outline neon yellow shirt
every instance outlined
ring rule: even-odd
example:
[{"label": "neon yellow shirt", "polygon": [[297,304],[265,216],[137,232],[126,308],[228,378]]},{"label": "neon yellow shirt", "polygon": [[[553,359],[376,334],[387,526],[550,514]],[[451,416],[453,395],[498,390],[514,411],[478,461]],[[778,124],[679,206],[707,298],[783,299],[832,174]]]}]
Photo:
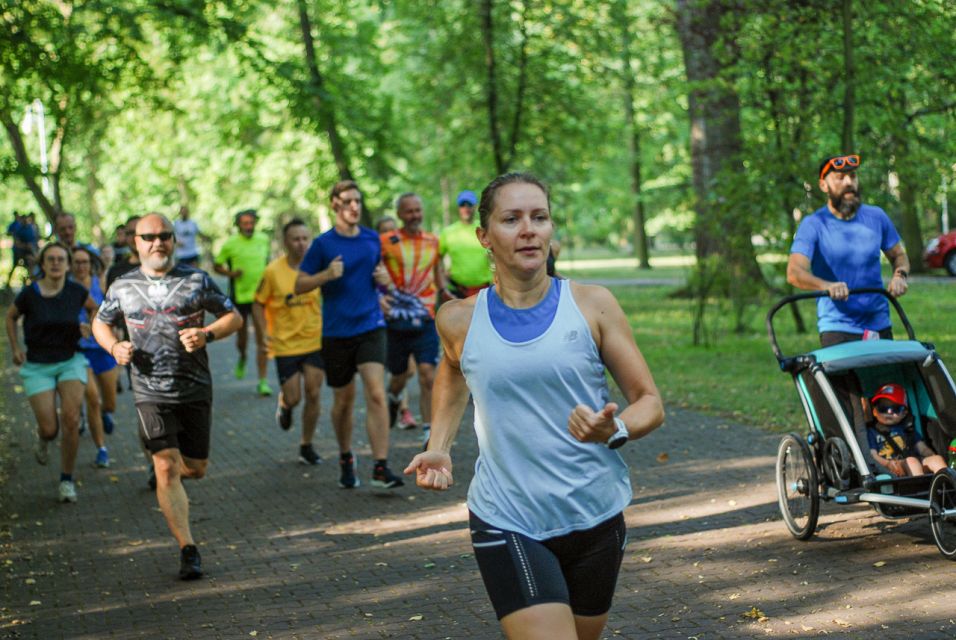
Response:
[{"label": "neon yellow shirt", "polygon": [[305,294],[295,295],[294,288],[298,271],[290,267],[284,255],[267,265],[255,295],[255,301],[264,306],[267,325],[267,332],[271,339],[269,349],[272,356],[293,356],[312,352],[321,349],[322,320],[319,288]]},{"label": "neon yellow shirt", "polygon": [[215,260],[216,265],[227,265],[232,270],[241,270],[243,275],[231,280],[230,287],[233,300],[239,304],[247,304],[253,301],[258,284],[269,260],[270,250],[270,242],[268,237],[261,233],[254,233],[250,238],[240,233],[229,237],[220,250]]},{"label": "neon yellow shirt", "polygon": [[482,247],[475,234],[475,229],[480,225],[477,216],[472,223],[466,223],[460,220],[450,225],[442,230],[439,237],[439,252],[441,256],[449,256],[450,262],[449,277],[458,284],[469,287],[483,285],[492,282],[493,277],[486,250]]}]

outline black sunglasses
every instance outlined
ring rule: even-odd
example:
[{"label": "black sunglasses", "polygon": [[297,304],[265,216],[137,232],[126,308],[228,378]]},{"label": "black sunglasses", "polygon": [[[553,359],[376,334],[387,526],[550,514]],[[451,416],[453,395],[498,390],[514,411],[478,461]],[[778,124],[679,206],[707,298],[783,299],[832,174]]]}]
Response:
[{"label": "black sunglasses", "polygon": [[881,413],[898,415],[903,413],[906,409],[906,405],[896,404],[886,404],[880,403],[876,405],[876,410]]},{"label": "black sunglasses", "polygon": [[150,233],[136,234],[136,236],[144,240],[145,242],[150,243],[158,239],[163,242],[166,242],[170,240],[174,237],[174,233],[170,231],[166,231],[158,233]]}]

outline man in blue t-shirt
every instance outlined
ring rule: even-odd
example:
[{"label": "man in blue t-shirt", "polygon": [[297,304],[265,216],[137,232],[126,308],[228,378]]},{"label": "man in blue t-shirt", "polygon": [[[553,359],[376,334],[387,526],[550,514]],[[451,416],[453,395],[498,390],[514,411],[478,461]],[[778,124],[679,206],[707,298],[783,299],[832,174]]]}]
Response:
[{"label": "man in blue t-shirt", "polygon": [[819,187],[828,197],[827,204],[802,221],[794,237],[787,268],[787,281],[799,289],[825,291],[829,294],[818,301],[818,328],[823,346],[872,337],[892,338],[888,301],[880,294],[861,294],[848,298],[849,289],[883,287],[880,263],[880,252],[884,254],[893,266],[893,275],[886,288],[891,295],[898,297],[906,293],[910,265],[897,232],[887,215],[881,208],[861,203],[857,170],[861,163],[859,155],[825,157],[819,168]]},{"label": "man in blue t-shirt", "polygon": [[391,280],[381,263],[381,244],[377,232],[359,225],[362,207],[362,194],[354,181],[344,180],[333,186],[330,200],[335,216],[335,226],[314,240],[300,265],[294,292],[299,295],[321,287],[323,325],[322,350],[328,384],[333,388],[332,423],[340,450],[340,487],[353,488],[360,484],[355,474],[355,460],[351,450],[352,426],[356,371],[361,376],[367,405],[366,426],[374,460],[371,485],[389,489],[403,486],[403,480],[388,469],[389,427],[384,382],[384,366],[386,359],[386,339],[385,322],[376,285],[386,286]]}]

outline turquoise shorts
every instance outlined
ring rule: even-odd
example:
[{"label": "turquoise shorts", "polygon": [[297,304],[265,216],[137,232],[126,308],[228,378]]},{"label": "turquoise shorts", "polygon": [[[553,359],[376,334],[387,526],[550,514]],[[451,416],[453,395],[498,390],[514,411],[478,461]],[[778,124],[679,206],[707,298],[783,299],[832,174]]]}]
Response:
[{"label": "turquoise shorts", "polygon": [[71,358],[62,362],[52,363],[41,363],[25,362],[20,369],[20,374],[23,380],[24,388],[28,397],[47,391],[55,389],[59,382],[77,380],[85,383],[87,379],[87,361],[82,353],[77,353]]}]

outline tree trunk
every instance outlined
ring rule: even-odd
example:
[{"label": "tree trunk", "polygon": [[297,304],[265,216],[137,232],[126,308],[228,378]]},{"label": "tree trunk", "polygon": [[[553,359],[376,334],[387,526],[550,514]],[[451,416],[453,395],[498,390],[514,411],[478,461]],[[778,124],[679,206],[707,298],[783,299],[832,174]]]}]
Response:
[{"label": "tree trunk", "polygon": [[845,82],[844,83],[843,116],[843,130],[842,135],[843,153],[850,153],[854,151],[854,111],[855,107],[854,88],[855,83],[853,61],[852,28],[852,11],[851,0],[842,0],[843,48]]},{"label": "tree trunk", "polygon": [[67,101],[64,97],[59,104],[59,115],[56,120],[57,124],[55,134],[50,146],[48,171],[51,181],[53,202],[57,209],[61,211],[65,210],[63,206],[61,194],[61,181],[63,165],[63,151],[65,144],[67,132],[67,124],[66,113]]},{"label": "tree trunk", "polygon": [[305,58],[310,78],[309,91],[312,95],[318,115],[320,126],[324,129],[329,141],[331,151],[341,180],[350,180],[354,179],[347,150],[338,130],[334,109],[324,83],[324,79],[320,71],[316,60],[313,35],[306,0],[297,0],[300,23],[300,27],[305,53]]},{"label": "tree trunk", "polygon": [[751,223],[732,206],[721,191],[721,181],[744,171],[739,155],[742,148],[739,99],[731,84],[721,75],[733,61],[720,61],[714,53],[715,44],[729,36],[720,27],[736,8],[731,2],[717,1],[703,4],[695,0],[678,0],[678,30],[682,45],[688,82],[692,88],[689,93],[689,113],[691,124],[691,155],[697,217],[695,228],[696,253],[699,260],[718,254],[730,260],[732,265],[752,275],[760,273],[751,239]]},{"label": "tree trunk", "polygon": [[98,176],[100,149],[94,142],[87,150],[84,159],[86,170],[86,206],[89,213],[94,243],[101,246],[105,239],[109,238],[108,230],[101,229],[101,217],[97,197],[97,193],[101,186]]},{"label": "tree trunk", "polygon": [[493,156],[497,176],[505,172],[505,163],[498,120],[498,103],[496,69],[494,46],[493,0],[482,0],[479,6],[481,30],[485,51],[486,83],[486,103]]},{"label": "tree trunk", "polygon": [[910,262],[911,273],[919,273],[927,271],[922,261],[923,247],[918,211],[918,189],[907,168],[911,162],[910,158],[909,129],[908,127],[898,136],[894,137],[892,148],[893,165],[899,179],[900,217],[900,225],[899,232]]},{"label": "tree trunk", "polygon": [[43,192],[36,179],[36,174],[27,154],[26,149],[17,124],[13,119],[12,114],[4,108],[0,108],[0,123],[2,123],[12,147],[17,164],[16,168],[41,210],[52,225],[56,217],[61,211]]},{"label": "tree trunk", "polygon": [[695,314],[694,327],[695,344],[705,333],[703,312],[708,298],[716,292],[728,296],[734,306],[735,332],[744,332],[744,310],[755,298],[757,290],[768,286],[757,262],[752,240],[752,222],[736,204],[741,198],[728,183],[735,181],[744,169],[740,159],[742,140],[740,124],[740,102],[727,71],[739,56],[734,50],[717,52],[715,48],[734,42],[732,22],[741,8],[731,0],[716,0],[705,3],[695,0],[677,0],[677,28],[684,55],[684,61],[689,87],[689,113],[691,124],[691,155],[696,216],[695,231],[697,265],[693,290],[699,301],[700,314]]},{"label": "tree trunk", "polygon": [[625,118],[630,131],[628,138],[628,150],[630,173],[630,182],[633,205],[632,217],[633,225],[633,249],[640,269],[650,269],[648,240],[646,232],[646,219],[642,195],[641,134],[636,118],[634,103],[636,96],[636,82],[631,67],[631,26],[627,13],[627,2],[624,0],[615,5],[622,36],[622,56],[624,92],[623,97]]}]

